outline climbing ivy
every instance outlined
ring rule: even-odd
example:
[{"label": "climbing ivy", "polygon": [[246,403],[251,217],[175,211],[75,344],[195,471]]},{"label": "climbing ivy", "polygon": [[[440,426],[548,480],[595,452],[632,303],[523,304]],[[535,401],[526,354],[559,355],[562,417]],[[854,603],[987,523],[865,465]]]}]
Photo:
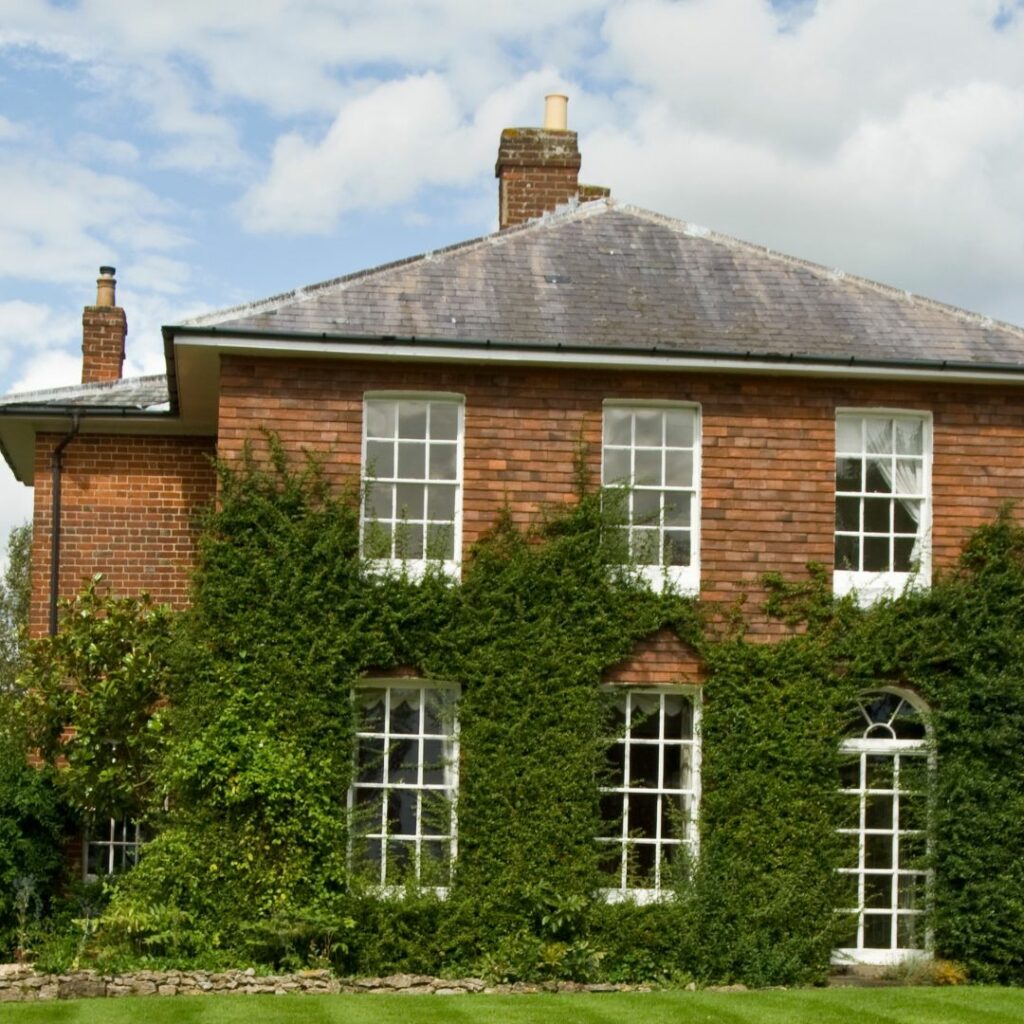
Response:
[{"label": "climbing ivy", "polygon": [[[931,861],[935,879],[930,924],[938,952],[965,962],[977,978],[1024,982],[1023,778],[1017,753],[1024,744],[1024,541],[1009,512],[971,539],[959,568],[932,588],[862,610],[832,597],[820,568],[796,584],[770,578],[768,611],[790,626],[775,644],[748,640],[741,619],[672,593],[653,594],[627,565],[613,529],[614,505],[582,484],[576,501],[549,511],[525,529],[503,514],[468,556],[459,586],[434,571],[419,579],[373,571],[359,556],[358,492],[330,490],[315,461],[296,468],[271,436],[266,457],[220,467],[219,501],[205,521],[190,608],[173,619],[147,812],[156,834],[139,866],[119,883],[93,947],[101,959],[173,963],[331,964],[344,973],[482,973],[498,979],[588,978],[793,983],[821,979],[838,938],[836,907],[847,905],[839,837],[839,745],[856,695],[883,685],[914,689],[929,703],[935,750]],[[605,902],[595,843],[610,712],[601,677],[642,639],[668,626],[704,660],[699,854],[676,863],[666,900],[649,906]],[[410,668],[459,689],[458,854],[441,896],[409,877],[384,894],[360,870],[346,798],[354,770],[353,689],[360,679]]]}]

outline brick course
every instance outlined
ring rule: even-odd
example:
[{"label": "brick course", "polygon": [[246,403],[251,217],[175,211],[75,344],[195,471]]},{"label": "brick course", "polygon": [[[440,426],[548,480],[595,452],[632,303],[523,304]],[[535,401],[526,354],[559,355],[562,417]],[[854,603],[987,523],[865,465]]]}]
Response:
[{"label": "brick course", "polygon": [[122,308],[114,306],[86,306],[83,312],[83,351],[82,384],[121,380],[124,359],[127,328],[126,314]]},{"label": "brick course", "polygon": [[260,448],[259,426],[277,430],[287,450],[321,452],[334,482],[359,480],[363,393],[372,390],[455,392],[465,396],[463,528],[464,553],[489,528],[505,503],[519,523],[527,523],[544,503],[572,501],[574,456],[582,442],[593,479],[599,480],[603,400],[637,399],[696,402],[702,409],[702,596],[721,603],[760,594],[760,575],[773,569],[799,579],[808,560],[833,564],[835,409],[841,407],[921,410],[933,413],[933,568],[953,565],[970,530],[993,517],[1000,504],[1024,495],[1024,404],[1017,389],[976,386],[565,369],[431,367],[363,362],[328,362],[225,357],[222,363],[219,450],[224,457],[236,457],[247,439]]},{"label": "brick course", "polygon": [[[187,601],[189,572],[194,560],[197,513],[212,501],[215,491],[215,476],[211,460],[215,444],[208,438],[77,435],[64,451],[62,479],[61,558],[59,592],[62,597],[74,596],[86,579],[102,571],[115,593],[136,595],[145,590],[157,600],[181,608]],[[43,433],[37,436],[30,628],[34,635],[43,635],[48,627],[51,520],[51,454],[61,436]]]}]

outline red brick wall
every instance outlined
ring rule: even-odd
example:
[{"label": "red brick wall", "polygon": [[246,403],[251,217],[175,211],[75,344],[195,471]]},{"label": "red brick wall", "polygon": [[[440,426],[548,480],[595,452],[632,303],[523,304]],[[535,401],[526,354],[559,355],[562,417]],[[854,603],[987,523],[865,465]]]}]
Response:
[{"label": "red brick wall", "polygon": [[832,565],[835,411],[839,406],[917,409],[933,413],[933,567],[952,565],[969,530],[992,517],[1002,502],[1024,497],[1024,392],[1007,388],[683,374],[501,368],[450,368],[364,363],[228,358],[223,359],[219,446],[222,456],[237,455],[245,438],[259,440],[259,425],[277,430],[288,449],[324,452],[329,472],[337,480],[359,478],[363,392],[370,390],[452,391],[465,396],[464,545],[466,549],[487,530],[506,501],[519,522],[528,522],[543,502],[572,500],[574,455],[581,440],[587,447],[590,472],[599,480],[603,400],[635,398],[698,402],[702,408],[703,442],[701,570],[703,596],[729,602],[744,594],[758,596],[760,575],[774,569],[799,578],[808,559]]},{"label": "red brick wall", "polygon": [[[62,597],[72,596],[86,579],[102,571],[115,593],[134,595],[147,590],[156,600],[180,607],[186,602],[189,569],[193,561],[196,511],[212,502],[216,480],[211,461],[214,449],[212,439],[79,435],[64,450],[62,480],[61,554],[59,589]],[[56,434],[37,437],[32,582],[31,631],[39,636],[48,630],[51,527],[51,452],[60,438]]]},{"label": "red brick wall", "polygon": [[682,683],[691,684],[702,684],[705,678],[704,666],[694,650],[684,643],[669,629],[663,629],[638,643],[631,656],[623,662],[608,668],[604,674],[604,682],[648,686],[658,686]]}]

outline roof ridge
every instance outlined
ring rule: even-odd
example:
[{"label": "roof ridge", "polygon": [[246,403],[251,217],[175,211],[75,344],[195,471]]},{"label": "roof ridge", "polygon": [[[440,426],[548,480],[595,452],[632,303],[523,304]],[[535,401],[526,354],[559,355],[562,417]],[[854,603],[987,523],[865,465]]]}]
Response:
[{"label": "roof ridge", "polygon": [[526,222],[446,246],[297,288],[261,299],[214,311],[184,320],[178,326],[194,327],[215,326],[227,319],[260,314],[287,303],[306,301],[332,288],[340,290],[343,286],[376,276],[384,276],[416,264],[447,258],[488,245],[504,245],[511,239],[533,231],[546,229],[562,222],[591,216],[617,207],[608,196],[585,202],[573,200]]},{"label": "roof ridge", "polygon": [[774,261],[805,269],[832,282],[848,282],[853,285],[929,308],[979,326],[1007,329],[1024,338],[1024,326],[1005,321],[910,291],[885,284],[869,278],[799,257],[686,221],[630,204],[619,203],[617,209],[682,232],[691,237],[703,238],[722,244],[731,249],[738,249],[764,256]]}]

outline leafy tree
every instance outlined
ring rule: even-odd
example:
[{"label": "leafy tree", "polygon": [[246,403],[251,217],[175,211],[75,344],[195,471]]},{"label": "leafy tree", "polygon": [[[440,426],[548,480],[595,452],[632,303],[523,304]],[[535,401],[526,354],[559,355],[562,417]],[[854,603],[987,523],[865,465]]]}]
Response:
[{"label": "leafy tree", "polygon": [[7,564],[3,577],[0,581],[0,688],[10,688],[14,684],[20,664],[28,622],[30,594],[30,558],[32,535],[31,525],[27,523],[11,529],[7,544]]}]

